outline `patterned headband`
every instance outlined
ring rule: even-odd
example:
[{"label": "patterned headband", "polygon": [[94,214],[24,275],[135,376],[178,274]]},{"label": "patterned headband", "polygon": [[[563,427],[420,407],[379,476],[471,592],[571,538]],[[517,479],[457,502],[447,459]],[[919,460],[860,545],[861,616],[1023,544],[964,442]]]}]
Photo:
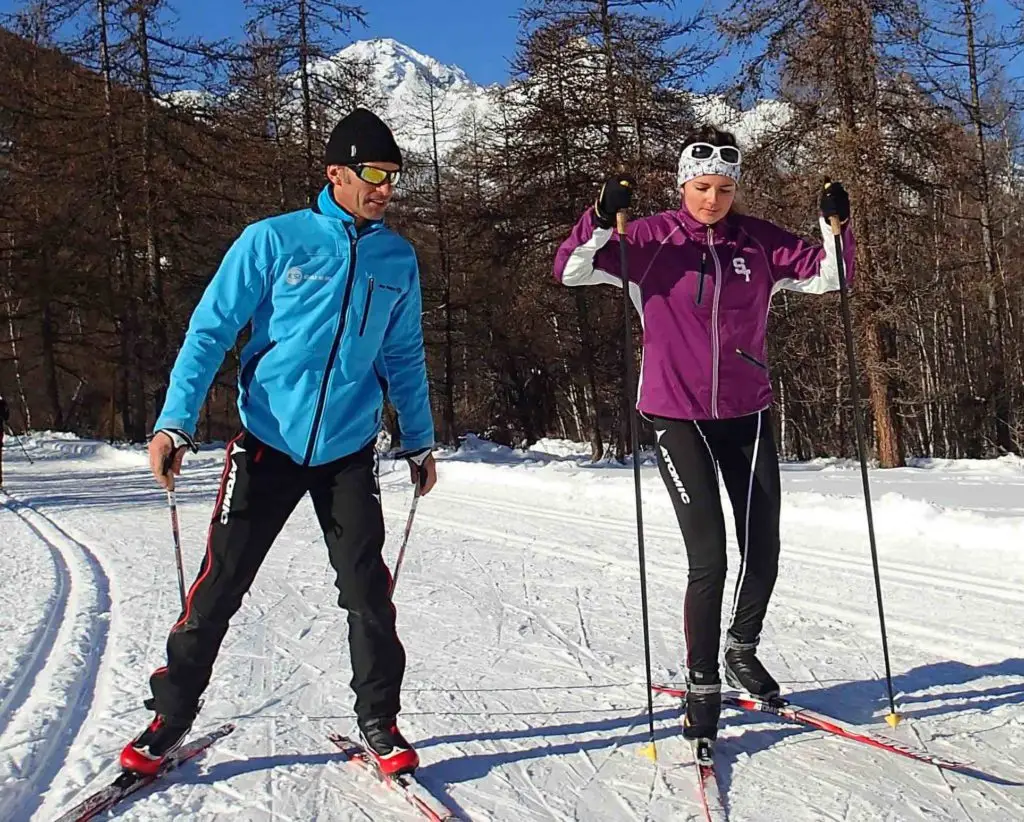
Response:
[{"label": "patterned headband", "polygon": [[[711,152],[709,156],[699,158],[693,157],[695,145],[691,145],[684,148],[679,160],[678,169],[678,186],[682,186],[687,182],[698,177],[706,175],[718,175],[727,177],[738,183],[740,179],[741,169],[740,162],[730,163],[721,158],[721,147],[715,147],[705,144],[696,144]],[[741,153],[732,147],[738,161]]]}]

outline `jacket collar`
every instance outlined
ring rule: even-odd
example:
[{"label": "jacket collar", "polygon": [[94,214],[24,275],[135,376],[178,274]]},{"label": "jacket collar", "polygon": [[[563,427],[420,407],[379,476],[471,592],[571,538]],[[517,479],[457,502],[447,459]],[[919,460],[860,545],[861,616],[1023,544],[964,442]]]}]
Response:
[{"label": "jacket collar", "polygon": [[[324,186],[312,208],[315,212],[331,218],[337,219],[343,222],[346,231],[355,227],[355,217],[340,205],[333,196],[333,186],[329,183]],[[383,221],[378,220],[365,222],[362,227],[358,229],[359,233],[363,234],[376,229],[383,225]]]},{"label": "jacket collar", "polygon": [[677,218],[687,235],[695,241],[707,244],[709,240],[709,228],[711,232],[711,243],[716,245],[727,241],[733,237],[735,227],[733,217],[731,213],[711,226],[705,224],[695,218],[689,211],[683,203],[676,213]]}]

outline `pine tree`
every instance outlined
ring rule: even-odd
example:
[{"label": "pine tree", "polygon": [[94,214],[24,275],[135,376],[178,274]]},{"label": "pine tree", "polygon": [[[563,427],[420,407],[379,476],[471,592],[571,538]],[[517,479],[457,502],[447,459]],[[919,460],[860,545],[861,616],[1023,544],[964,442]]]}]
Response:
[{"label": "pine tree", "polygon": [[246,0],[246,6],[255,12],[252,24],[263,27],[275,37],[282,60],[279,70],[295,72],[299,86],[299,105],[304,162],[303,173],[307,202],[314,202],[322,177],[320,166],[320,147],[327,141],[324,131],[324,101],[319,92],[314,62],[327,57],[332,44],[350,33],[353,24],[363,24],[365,15],[361,7],[334,0]]}]

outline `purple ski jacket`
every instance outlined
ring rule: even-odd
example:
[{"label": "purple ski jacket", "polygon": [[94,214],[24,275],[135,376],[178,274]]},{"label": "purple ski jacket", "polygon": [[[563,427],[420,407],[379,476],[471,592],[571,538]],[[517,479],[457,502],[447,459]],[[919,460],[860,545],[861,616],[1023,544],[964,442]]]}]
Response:
[{"label": "purple ski jacket", "polygon": [[[770,407],[773,397],[766,357],[767,317],[773,293],[784,289],[817,295],[840,288],[833,236],[827,221],[819,218],[824,245],[812,244],[765,220],[732,213],[711,227],[699,222],[683,206],[680,210],[663,212],[629,223],[627,252],[630,296],[643,325],[643,353],[637,407],[641,413],[677,419],[700,420],[743,417]],[[583,215],[556,254],[553,276],[564,285],[621,284],[617,231],[598,226],[591,208]],[[842,234],[847,283],[854,271],[855,244],[849,221]]]}]

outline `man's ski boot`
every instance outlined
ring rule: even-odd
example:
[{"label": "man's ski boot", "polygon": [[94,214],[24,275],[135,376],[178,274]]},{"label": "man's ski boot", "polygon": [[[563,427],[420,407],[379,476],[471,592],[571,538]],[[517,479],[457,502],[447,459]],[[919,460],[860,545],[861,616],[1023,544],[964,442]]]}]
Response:
[{"label": "man's ski boot", "polygon": [[721,681],[718,673],[708,673],[691,670],[688,675],[683,724],[683,734],[685,738],[692,740],[702,739],[712,741],[717,737],[719,719],[721,708]]},{"label": "man's ski boot", "polygon": [[392,776],[403,773],[412,773],[419,765],[419,757],[412,745],[404,738],[398,728],[396,719],[392,717],[359,720],[360,741],[371,755],[382,773],[388,776]]},{"label": "man's ski boot", "polygon": [[120,765],[126,770],[153,777],[159,772],[167,756],[180,747],[191,729],[193,719],[181,719],[157,714],[145,729],[132,741],[125,746],[120,755]]},{"label": "man's ski boot", "polygon": [[780,688],[775,679],[770,675],[756,656],[758,641],[750,643],[741,643],[728,634],[724,656],[726,682],[732,687],[763,699],[770,700],[779,696]]}]

